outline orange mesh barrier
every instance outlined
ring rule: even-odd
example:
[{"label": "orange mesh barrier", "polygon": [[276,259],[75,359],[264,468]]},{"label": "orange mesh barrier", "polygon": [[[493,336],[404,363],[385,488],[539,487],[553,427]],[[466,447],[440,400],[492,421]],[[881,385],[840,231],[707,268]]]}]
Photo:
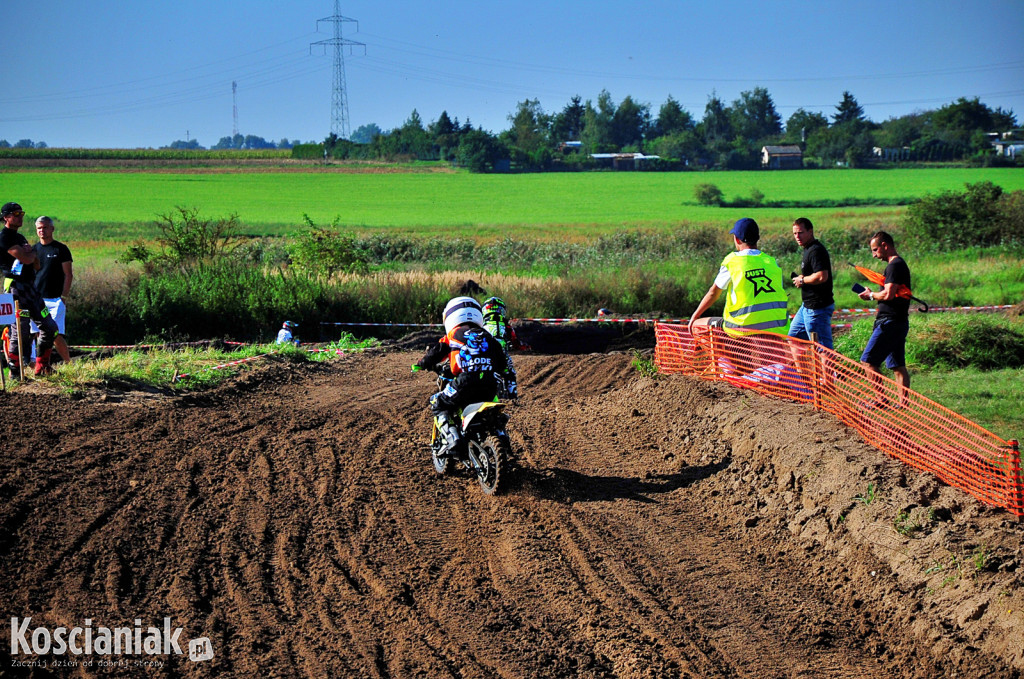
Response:
[{"label": "orange mesh barrier", "polygon": [[908,465],[927,472],[989,504],[1005,508],[1017,516],[1024,516],[1024,485],[1017,442],[1002,439],[969,420],[911,390],[901,390],[893,379],[868,373],[860,363],[817,344],[770,333],[758,333],[744,337],[732,337],[717,329],[703,329],[691,335],[685,325],[656,323],[656,363],[660,372],[693,375],[703,379],[723,381],[770,396],[808,403],[835,416],[858,432],[867,442]]}]

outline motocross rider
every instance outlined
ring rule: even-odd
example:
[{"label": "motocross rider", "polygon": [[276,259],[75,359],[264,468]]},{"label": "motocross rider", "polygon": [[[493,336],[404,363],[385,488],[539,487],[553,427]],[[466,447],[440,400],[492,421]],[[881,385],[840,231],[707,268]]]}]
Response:
[{"label": "motocross rider", "polygon": [[461,440],[461,430],[454,416],[468,404],[494,400],[498,390],[498,377],[506,368],[505,354],[497,340],[483,328],[483,318],[480,304],[471,297],[455,297],[445,305],[443,317],[446,334],[435,346],[429,347],[423,358],[412,367],[413,371],[432,367],[443,361],[447,362],[453,378],[443,390],[431,396],[429,402],[440,432],[450,450]]},{"label": "motocross rider", "polygon": [[508,321],[505,303],[499,297],[491,297],[484,302],[482,309],[485,329],[498,340],[505,353],[507,365],[506,370],[499,375],[504,383],[504,391],[501,395],[508,398],[518,398],[517,377],[511,354],[511,349],[528,349],[527,345],[521,342]]}]

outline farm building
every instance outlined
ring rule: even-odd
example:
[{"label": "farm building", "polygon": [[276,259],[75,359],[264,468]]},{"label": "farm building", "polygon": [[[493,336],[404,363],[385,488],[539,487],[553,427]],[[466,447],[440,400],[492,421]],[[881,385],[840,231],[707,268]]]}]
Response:
[{"label": "farm building", "polygon": [[913,154],[911,148],[906,146],[902,147],[873,147],[872,154],[876,161],[895,162],[909,160],[913,160]]},{"label": "farm building", "polygon": [[644,163],[661,158],[656,155],[645,155],[642,153],[595,153],[590,156],[603,165],[610,166],[617,170],[636,170],[641,169]]},{"label": "farm building", "polygon": [[1024,139],[1003,139],[992,143],[997,155],[1012,157],[1016,157],[1020,155],[1024,154]]},{"label": "farm building", "polygon": [[762,168],[767,169],[797,169],[802,167],[802,149],[797,145],[769,145],[762,147],[761,151],[762,157]]}]

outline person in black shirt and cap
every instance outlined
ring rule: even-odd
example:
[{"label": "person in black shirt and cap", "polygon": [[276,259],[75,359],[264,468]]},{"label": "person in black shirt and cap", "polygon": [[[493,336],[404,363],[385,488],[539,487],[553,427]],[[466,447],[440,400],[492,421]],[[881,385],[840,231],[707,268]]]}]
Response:
[{"label": "person in black shirt and cap", "polygon": [[0,218],[5,223],[0,232],[0,270],[4,278],[4,291],[12,293],[21,310],[17,322],[12,325],[7,358],[13,369],[20,366],[19,355],[27,358],[30,354],[30,319],[35,322],[39,329],[36,351],[35,375],[41,375],[49,372],[49,359],[57,332],[57,325],[51,317],[39,292],[35,286],[35,275],[40,267],[36,253],[25,237],[18,232],[23,223],[25,212],[18,203],[9,202],[0,207]]}]

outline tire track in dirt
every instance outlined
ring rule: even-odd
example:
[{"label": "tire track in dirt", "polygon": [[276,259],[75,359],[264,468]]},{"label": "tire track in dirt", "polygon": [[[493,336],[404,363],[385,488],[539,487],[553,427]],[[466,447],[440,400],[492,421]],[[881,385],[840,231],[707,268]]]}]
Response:
[{"label": "tire track in dirt", "polygon": [[[872,580],[854,542],[840,564],[818,553],[764,508],[798,492],[801,481],[754,471],[770,457],[740,424],[751,415],[774,427],[788,411],[776,404],[757,408],[740,398],[719,406],[722,391],[697,382],[639,379],[628,355],[517,356],[522,398],[511,409],[510,431],[519,463],[503,496],[485,497],[468,474],[436,475],[428,454],[430,375],[408,373],[416,354],[396,352],[348,357],[323,366],[272,365],[202,395],[118,405],[61,402],[62,422],[41,421],[39,434],[53,449],[18,450],[0,462],[0,568],[13,576],[0,582],[0,615],[32,616],[35,624],[119,624],[170,617],[191,636],[210,636],[217,655],[208,663],[173,662],[164,673],[173,676],[566,677],[954,676],[1012,676],[1005,667],[962,644],[955,663],[933,664],[930,645],[919,640],[897,613],[905,595]],[[57,401],[19,391],[10,395],[11,410],[51,411]],[[11,413],[0,411],[0,423],[15,427]]]}]

